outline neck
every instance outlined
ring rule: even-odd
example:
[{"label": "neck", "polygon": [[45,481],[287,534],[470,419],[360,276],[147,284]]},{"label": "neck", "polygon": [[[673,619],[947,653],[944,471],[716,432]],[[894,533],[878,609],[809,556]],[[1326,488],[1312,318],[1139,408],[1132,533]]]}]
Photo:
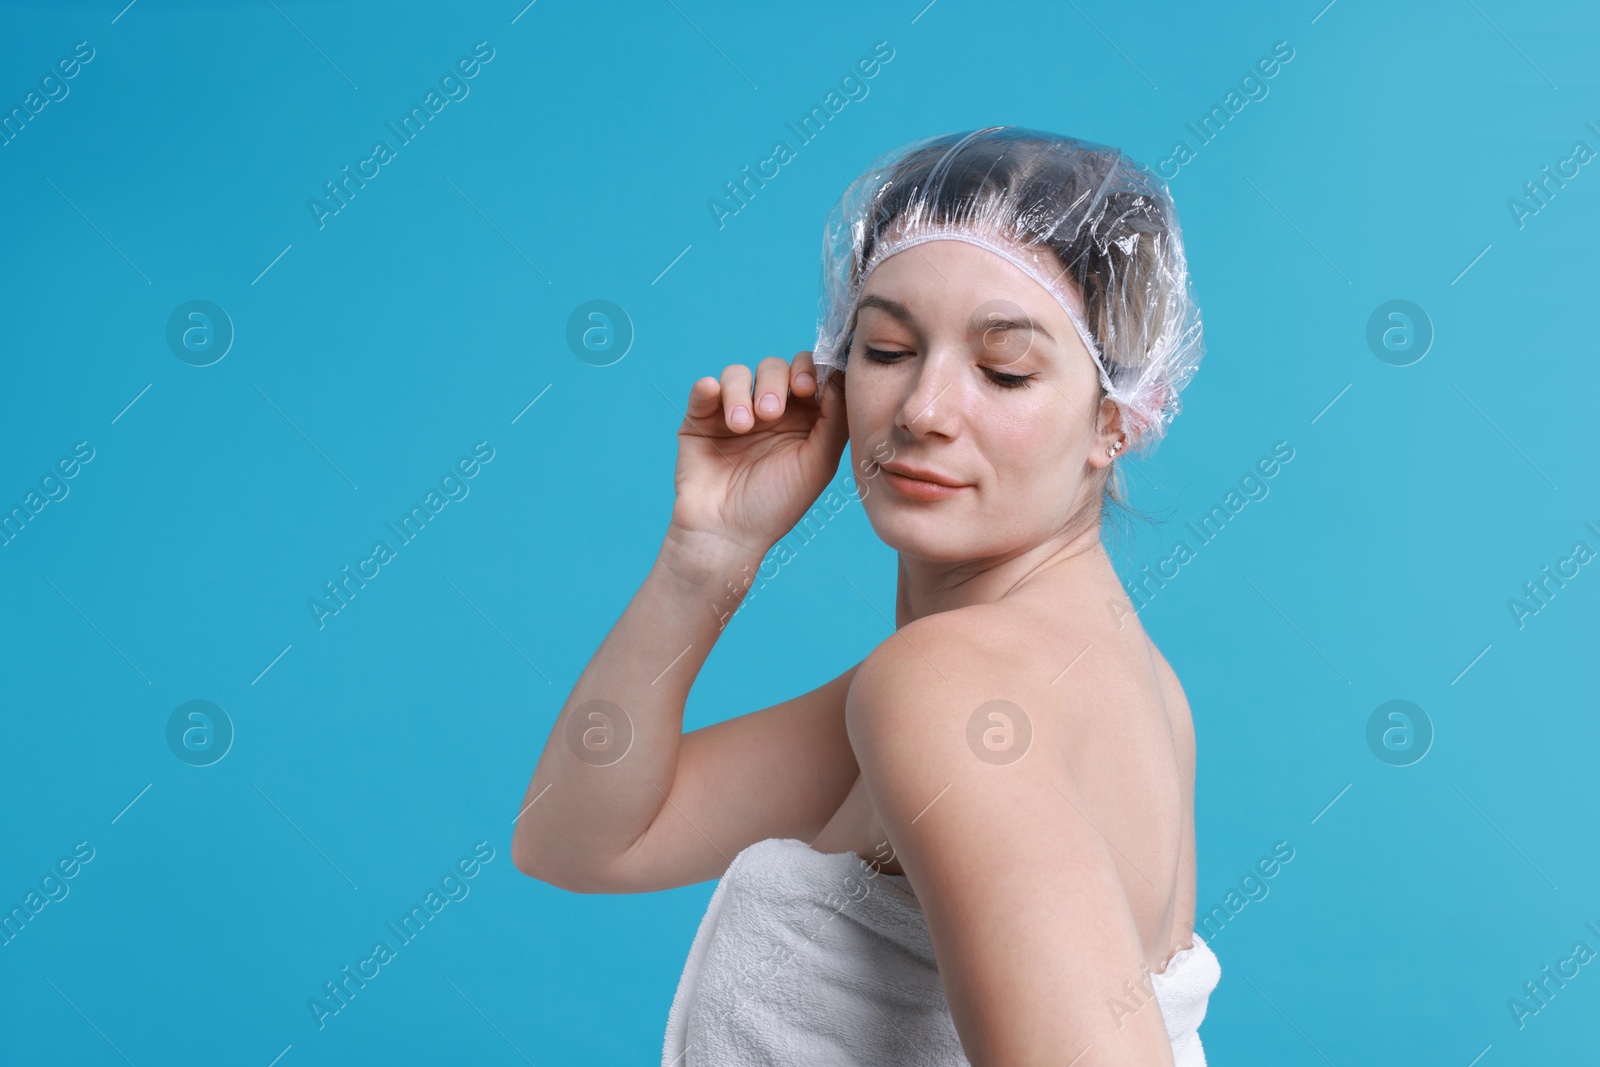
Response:
[{"label": "neck", "polygon": [[1098,522],[1075,534],[1065,534],[1013,555],[952,562],[922,559],[899,553],[896,611],[896,629],[925,616],[976,604],[996,603],[1026,588],[1040,585],[1112,583],[1119,591],[1122,587],[1100,537]]}]

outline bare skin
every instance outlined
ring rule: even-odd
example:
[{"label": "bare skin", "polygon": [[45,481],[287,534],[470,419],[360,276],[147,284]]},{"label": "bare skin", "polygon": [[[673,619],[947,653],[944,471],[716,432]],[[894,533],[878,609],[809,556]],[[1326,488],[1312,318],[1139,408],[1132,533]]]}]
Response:
[{"label": "bare skin", "polygon": [[[513,839],[514,862],[529,875],[580,892],[644,892],[718,878],[742,847],[770,837],[797,837],[823,853],[853,852],[887,873],[907,875],[928,922],[953,1020],[972,1064],[1171,1064],[1170,1046],[1146,978],[1194,941],[1193,731],[1180,683],[1141,626],[1099,539],[1098,504],[1109,445],[1123,439],[1118,408],[1101,396],[1094,363],[1054,298],[1003,258],[961,241],[933,241],[886,259],[868,279],[847,366],[819,399],[810,352],[696,381],[679,435],[678,494],[668,535],[645,583],[573,689],[536,768]],[[789,701],[682,735],[682,706],[695,676],[759,561],[825,489],[847,444],[869,521],[899,556],[895,633],[845,673]],[[962,486],[930,500],[927,484],[894,473],[906,465]],[[999,320],[1032,319],[1032,326],[995,327]],[[751,402],[771,393],[776,411]]]}]

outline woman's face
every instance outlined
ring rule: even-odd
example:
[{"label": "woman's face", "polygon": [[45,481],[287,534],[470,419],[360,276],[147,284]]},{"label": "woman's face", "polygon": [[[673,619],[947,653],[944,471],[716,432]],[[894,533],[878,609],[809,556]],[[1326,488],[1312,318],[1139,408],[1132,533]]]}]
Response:
[{"label": "woman's face", "polygon": [[[1009,555],[1035,546],[1066,529],[1091,489],[1090,477],[1109,462],[1097,427],[1099,372],[1063,309],[1045,289],[1001,256],[961,240],[935,240],[897,253],[879,264],[864,285],[844,378],[852,460],[869,520],[884,543],[911,557],[949,562]],[[922,470],[961,487],[943,490],[896,475],[899,466]],[[1047,251],[1016,248],[1050,278],[1062,267]]]}]

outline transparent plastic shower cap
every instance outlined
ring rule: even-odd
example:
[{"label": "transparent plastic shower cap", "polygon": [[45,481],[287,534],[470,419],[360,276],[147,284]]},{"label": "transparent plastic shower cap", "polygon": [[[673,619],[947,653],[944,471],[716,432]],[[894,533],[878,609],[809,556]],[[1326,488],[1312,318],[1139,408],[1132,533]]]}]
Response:
[{"label": "transparent plastic shower cap", "polygon": [[1152,171],[1111,147],[1026,128],[999,126],[920,139],[879,156],[845,191],[829,213],[824,232],[822,289],[814,355],[820,386],[847,363],[861,290],[875,268],[896,253],[932,240],[959,240],[988,249],[1016,266],[1057,299],[1094,360],[1106,395],[1120,407],[1129,451],[1149,453],[1180,410],[1179,395],[1195,373],[1204,353],[1202,322],[1187,269],[1175,207],[1166,186]]}]

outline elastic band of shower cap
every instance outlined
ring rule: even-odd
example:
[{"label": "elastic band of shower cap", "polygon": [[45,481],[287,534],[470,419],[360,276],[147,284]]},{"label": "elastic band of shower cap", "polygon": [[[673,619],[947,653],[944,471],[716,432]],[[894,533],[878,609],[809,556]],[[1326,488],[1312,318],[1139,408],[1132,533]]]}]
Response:
[{"label": "elastic band of shower cap", "polygon": [[814,358],[821,388],[835,370],[845,369],[862,291],[875,268],[891,256],[932,240],[960,240],[999,255],[1041,286],[1062,307],[1096,365],[1105,395],[1118,404],[1129,451],[1150,453],[1180,409],[1179,394],[1193,376],[1204,353],[1201,319],[1187,270],[1176,212],[1164,181],[1116,149],[1038,130],[1004,126],[924,138],[882,154],[846,189],[830,211],[824,232],[822,285]]}]

